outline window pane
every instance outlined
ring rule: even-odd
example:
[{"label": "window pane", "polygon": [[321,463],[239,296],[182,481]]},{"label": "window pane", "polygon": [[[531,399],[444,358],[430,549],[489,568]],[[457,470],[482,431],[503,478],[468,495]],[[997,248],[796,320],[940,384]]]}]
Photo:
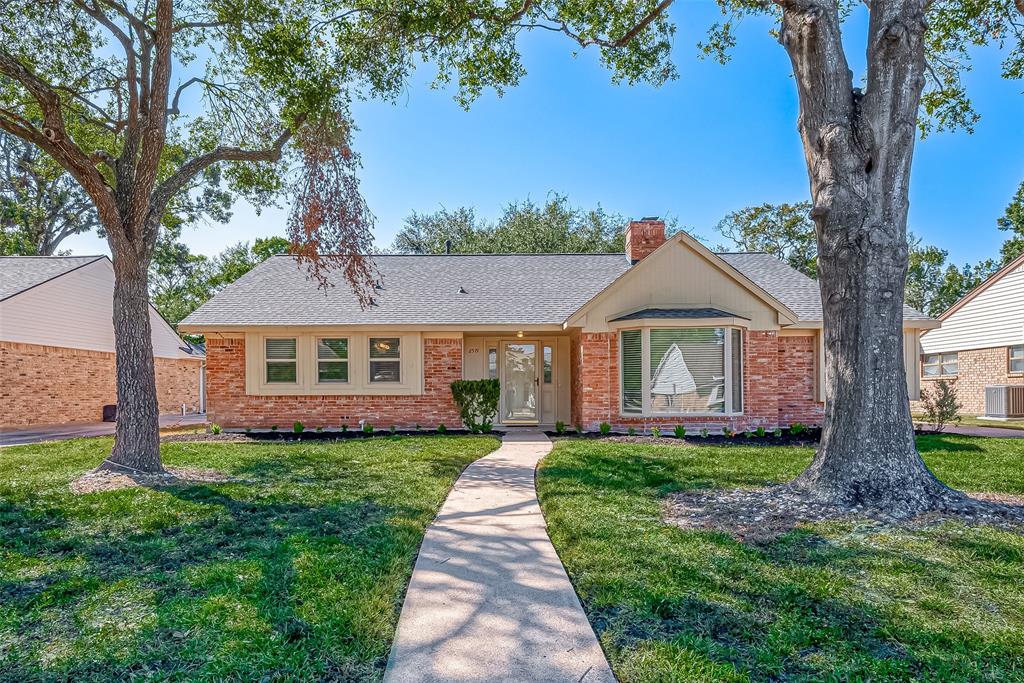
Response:
[{"label": "window pane", "polygon": [[370,358],[377,359],[395,359],[400,358],[400,338],[370,338]]},{"label": "window pane", "polygon": [[738,329],[731,329],[732,341],[731,345],[732,349],[731,369],[732,385],[732,410],[737,413],[742,412],[743,407],[742,404],[743,382],[742,371],[742,332]]},{"label": "window pane", "polygon": [[296,339],[292,338],[285,338],[281,339],[265,339],[266,358],[269,360],[274,359],[281,359],[294,360],[296,357]]},{"label": "window pane", "polygon": [[318,382],[339,382],[343,383],[348,381],[348,363],[336,361],[320,361],[318,364]]},{"label": "window pane", "polygon": [[1010,367],[1010,372],[1015,373],[1024,373],[1024,358],[1011,360]]},{"label": "window pane", "polygon": [[546,384],[551,384],[553,380],[552,363],[552,348],[548,346],[543,346],[543,382]]},{"label": "window pane", "polygon": [[1024,373],[1024,345],[1010,346],[1010,372],[1015,373]]},{"label": "window pane", "polygon": [[640,330],[628,330],[621,333],[621,375],[622,397],[622,409],[624,413],[638,413],[642,411],[642,339]]},{"label": "window pane", "polygon": [[948,354],[943,354],[942,359],[942,370],[941,374],[946,375],[957,374],[958,370],[958,358],[956,353],[952,353]]},{"label": "window pane", "polygon": [[267,362],[266,366],[267,372],[267,383],[294,383],[297,381],[296,368],[296,363],[294,362]]},{"label": "window pane", "polygon": [[400,369],[401,365],[400,361],[370,361],[370,382],[400,382]]},{"label": "window pane", "polygon": [[651,329],[650,334],[650,389],[651,411],[655,413],[719,413],[725,410],[724,389],[725,375],[724,352],[724,328],[683,328],[679,329]]},{"label": "window pane", "polygon": [[488,379],[498,379],[497,358],[497,349],[493,348],[488,348]]},{"label": "window pane", "polygon": [[320,359],[331,360],[340,359],[348,359],[347,345],[348,347],[348,339],[344,338],[334,339],[326,338],[318,340],[317,351],[317,357]]},{"label": "window pane", "polygon": [[935,376],[939,375],[939,366],[935,364],[927,364],[923,366],[923,374],[926,376]]}]

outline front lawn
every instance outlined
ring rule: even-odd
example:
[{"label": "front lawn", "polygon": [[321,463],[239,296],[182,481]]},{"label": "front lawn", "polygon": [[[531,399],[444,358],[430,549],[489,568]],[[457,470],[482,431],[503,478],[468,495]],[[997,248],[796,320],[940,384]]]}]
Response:
[{"label": "front lawn", "polygon": [[[560,442],[538,471],[538,488],[549,531],[620,681],[1024,681],[1024,537],[1013,533],[949,523],[925,529],[875,531],[868,526],[834,522],[797,529],[766,545],[746,545],[722,533],[684,530],[662,523],[661,506],[665,494],[697,487],[755,487],[792,478],[811,460],[811,449],[776,447],[672,447],[573,440]],[[1024,494],[1024,440],[939,436],[920,436],[918,445],[931,468],[948,483],[968,490]]]},{"label": "front lawn", "polygon": [[162,448],[167,465],[218,469],[238,481],[154,490],[138,488],[82,495],[71,494],[68,483],[100,462],[110,449],[110,439],[89,439],[0,449],[0,679],[21,682],[40,680],[99,681],[124,680],[253,681],[380,680],[393,636],[401,601],[425,527],[432,520],[458,474],[469,463],[499,446],[497,439],[460,437],[383,438],[336,443],[294,444],[168,443]]}]

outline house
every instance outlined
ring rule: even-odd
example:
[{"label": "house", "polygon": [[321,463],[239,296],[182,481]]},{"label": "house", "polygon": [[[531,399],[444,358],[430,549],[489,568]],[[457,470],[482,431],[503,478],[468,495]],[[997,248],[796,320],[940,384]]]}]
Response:
[{"label": "house", "polygon": [[[0,428],[21,428],[39,425],[101,421],[105,406],[116,404],[113,310],[114,271],[110,258],[99,256],[27,257],[0,257]],[[191,412],[201,408],[201,376],[204,356],[201,350],[184,342],[153,307],[150,313],[160,411],[179,414],[183,405]]]},{"label": "house", "polygon": [[985,413],[985,387],[997,385],[1024,385],[1024,254],[1006,265],[940,316],[941,328],[929,331],[921,336],[920,370],[923,384],[926,388],[940,378],[954,381],[964,414],[981,415]]},{"label": "house", "polygon": [[[381,255],[373,258],[383,277],[365,311],[346,286],[321,291],[288,256],[273,257],[226,288],[182,322],[181,330],[207,335],[208,414],[225,428],[288,428],[297,420],[309,427],[357,427],[362,420],[380,428],[460,424],[449,386],[456,379],[498,378],[502,385],[497,425],[566,423],[594,431],[604,421],[619,429],[647,425],[742,429],[822,421],[823,381],[820,295],[817,283],[763,252],[715,254],[684,232],[667,239],[663,221],[646,218],[628,225],[626,254]],[[918,333],[937,323],[920,313],[906,309],[906,343],[916,353]],[[918,381],[913,361],[908,378],[915,392]]]}]

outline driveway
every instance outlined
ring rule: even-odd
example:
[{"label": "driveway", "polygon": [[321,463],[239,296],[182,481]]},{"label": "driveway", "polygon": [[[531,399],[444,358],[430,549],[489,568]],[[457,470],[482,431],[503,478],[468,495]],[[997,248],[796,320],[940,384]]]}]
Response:
[{"label": "driveway", "polygon": [[[942,433],[984,437],[1007,438],[1024,438],[1024,430],[1018,429],[994,426],[966,425],[949,425],[945,426]],[[930,429],[930,425],[919,423],[915,423],[915,427],[926,432]]]},{"label": "driveway", "polygon": [[[0,447],[88,437],[112,435],[115,430],[115,422],[97,422],[39,426],[23,429],[0,429]],[[198,414],[181,415],[177,414],[160,415],[160,425],[162,429],[175,428],[175,427],[206,424],[206,415]]]}]

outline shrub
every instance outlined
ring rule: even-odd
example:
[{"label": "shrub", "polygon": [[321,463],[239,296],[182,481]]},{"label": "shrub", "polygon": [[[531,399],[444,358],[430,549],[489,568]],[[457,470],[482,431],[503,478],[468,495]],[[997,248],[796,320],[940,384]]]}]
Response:
[{"label": "shrub", "polygon": [[661,431],[659,427],[655,426],[651,428],[651,433],[652,437],[656,438],[660,438],[661,436]]},{"label": "shrub", "polygon": [[575,430],[577,434],[583,434],[584,432],[582,424],[577,423],[575,426]]},{"label": "shrub", "polygon": [[755,430],[754,435],[758,437],[763,437],[766,435],[766,431],[764,427],[760,426]]},{"label": "shrub", "polygon": [[420,431],[421,429],[421,425],[418,423],[417,422],[414,426],[414,428],[416,431]]},{"label": "shrub", "polygon": [[709,434],[709,430],[706,428],[701,428],[700,431],[700,436],[703,438],[707,438]]},{"label": "shrub", "polygon": [[251,434],[252,430],[252,428],[250,427],[246,427],[245,430],[245,434]]},{"label": "shrub", "polygon": [[220,434],[222,430],[221,426],[215,423],[211,423],[209,429],[210,433],[215,434]]},{"label": "shrub", "polygon": [[560,435],[564,434],[565,430],[565,423],[562,421],[555,421],[555,430],[556,434]]},{"label": "shrub", "polygon": [[681,439],[685,438],[686,430],[683,425],[677,425],[674,429],[674,434],[676,438]]},{"label": "shrub", "polygon": [[500,394],[500,384],[498,379],[482,379],[480,380],[458,380],[451,383],[451,389],[454,400],[459,409],[462,421],[471,432],[491,431],[491,421],[497,413]]},{"label": "shrub", "polygon": [[630,426],[627,431],[627,435],[630,436],[634,436],[636,435],[636,431],[634,427]]},{"label": "shrub", "polygon": [[723,427],[722,430],[722,435],[726,437],[731,437],[733,434],[732,430],[731,430],[727,427]]},{"label": "shrub", "polygon": [[960,422],[961,418],[958,414],[963,407],[959,401],[955,385],[944,379],[939,379],[934,385],[931,391],[922,392],[922,401],[927,422],[933,425],[933,430],[937,433],[941,432],[950,423]]},{"label": "shrub", "polygon": [[276,432],[278,430],[278,426],[276,425],[272,425],[270,429],[272,432]]},{"label": "shrub", "polygon": [[373,434],[374,428],[372,424],[368,422],[363,424],[362,430],[364,434]]},{"label": "shrub", "polygon": [[392,424],[389,430],[392,435],[395,435],[397,432],[397,426]]},{"label": "shrub", "polygon": [[773,436],[777,437],[781,437],[783,433],[782,429],[777,427],[776,427],[773,432]]},{"label": "shrub", "polygon": [[611,425],[607,422],[602,422],[599,427],[599,431],[601,435],[609,435],[611,431]]},{"label": "shrub", "polygon": [[790,435],[799,435],[806,432],[808,428],[802,423],[797,422],[790,425],[789,430]]},{"label": "shrub", "polygon": [[300,434],[305,430],[304,425],[300,421],[296,421],[293,425],[293,432],[296,434]]},{"label": "shrub", "polygon": [[437,428],[437,433],[442,434],[446,433],[447,429],[445,423],[440,423]]},{"label": "shrub", "polygon": [[318,426],[315,430],[316,433],[323,433],[324,431],[324,427],[322,426]]},{"label": "shrub", "polygon": [[341,424],[340,426],[340,430],[343,434],[347,432],[349,428],[347,424]]}]

